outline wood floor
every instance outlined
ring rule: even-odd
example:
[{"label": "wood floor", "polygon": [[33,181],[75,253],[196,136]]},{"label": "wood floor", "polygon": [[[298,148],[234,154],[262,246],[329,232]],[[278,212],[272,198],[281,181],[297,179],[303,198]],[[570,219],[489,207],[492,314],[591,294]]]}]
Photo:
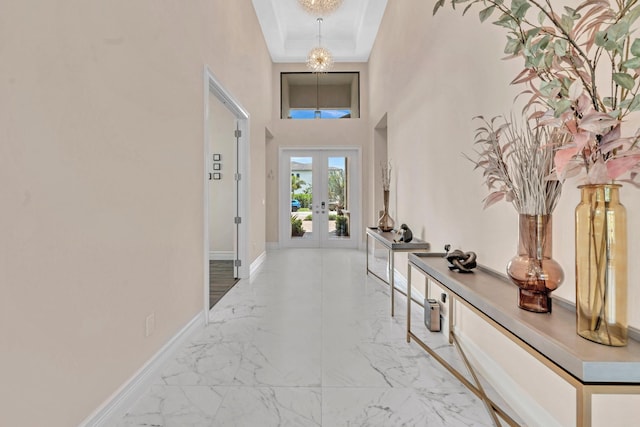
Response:
[{"label": "wood floor", "polygon": [[238,281],[234,276],[234,272],[233,261],[220,260],[212,261],[210,263],[210,308],[214,306]]}]

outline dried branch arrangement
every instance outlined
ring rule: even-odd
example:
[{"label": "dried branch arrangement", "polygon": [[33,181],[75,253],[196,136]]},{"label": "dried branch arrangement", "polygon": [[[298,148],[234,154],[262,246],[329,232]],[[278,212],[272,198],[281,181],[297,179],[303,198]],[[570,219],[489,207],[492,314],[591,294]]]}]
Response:
[{"label": "dried branch arrangement", "polygon": [[383,190],[388,192],[390,188],[391,174],[392,167],[390,162],[381,162],[382,180]]},{"label": "dried branch arrangement", "polygon": [[512,203],[518,213],[532,215],[552,214],[562,191],[562,183],[553,172],[553,162],[555,151],[570,139],[570,134],[557,130],[550,131],[546,126],[533,126],[525,117],[519,125],[512,115],[510,122],[499,116],[488,121],[481,116],[474,118],[484,123],[477,129],[475,139],[477,159],[465,155],[476,167],[484,170],[485,183],[491,192],[483,201],[486,208],[503,199]]}]

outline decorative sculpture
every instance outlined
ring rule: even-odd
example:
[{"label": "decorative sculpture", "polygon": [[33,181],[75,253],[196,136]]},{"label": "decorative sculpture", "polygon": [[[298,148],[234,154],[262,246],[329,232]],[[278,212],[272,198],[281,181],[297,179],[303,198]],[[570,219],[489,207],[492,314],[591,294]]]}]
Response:
[{"label": "decorative sculpture", "polygon": [[397,232],[397,236],[399,236],[394,239],[394,241],[399,242],[403,242],[408,243],[412,241],[413,237],[412,232],[409,227],[405,224],[402,224],[398,230]]},{"label": "decorative sculpture", "polygon": [[471,273],[473,268],[477,266],[476,260],[477,256],[474,252],[464,252],[461,250],[457,249],[453,251],[450,251],[451,246],[447,244],[444,249],[448,252],[445,256],[449,264],[448,268],[453,271],[457,271],[461,273]]}]

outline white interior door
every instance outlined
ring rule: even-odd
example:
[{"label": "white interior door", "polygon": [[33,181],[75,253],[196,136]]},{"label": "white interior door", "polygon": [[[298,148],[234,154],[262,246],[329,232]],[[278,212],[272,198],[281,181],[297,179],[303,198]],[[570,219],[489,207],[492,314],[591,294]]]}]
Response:
[{"label": "white interior door", "polygon": [[280,200],[280,242],[283,247],[358,247],[361,217],[359,154],[357,149],[336,149],[285,149],[281,151]]}]

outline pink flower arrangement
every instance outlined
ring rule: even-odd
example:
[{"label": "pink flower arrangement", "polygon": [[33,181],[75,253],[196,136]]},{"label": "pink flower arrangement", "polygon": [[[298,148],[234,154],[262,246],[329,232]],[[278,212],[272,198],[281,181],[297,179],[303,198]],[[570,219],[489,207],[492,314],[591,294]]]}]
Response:
[{"label": "pink flower arrangement", "polygon": [[[572,137],[571,142],[558,147],[554,159],[556,174],[562,178],[567,178],[577,175],[584,169],[586,173],[586,183],[591,184],[607,183],[618,179],[629,171],[630,179],[625,181],[632,183],[640,168],[640,150],[638,146],[639,133],[632,137],[621,137],[621,121],[612,116],[610,112],[596,111],[586,94],[581,94],[575,99],[570,98],[572,102],[572,107],[557,119],[548,113],[543,123],[565,129]],[[581,83],[577,80],[574,85]]]},{"label": "pink flower arrangement", "polygon": [[[511,83],[527,85],[525,92],[531,96],[524,110],[532,111],[529,117],[544,125],[562,129],[571,135],[570,141],[557,148],[554,159],[556,176],[561,179],[574,176],[584,171],[589,184],[608,183],[614,180],[633,182],[640,171],[640,132],[624,135],[621,128],[624,120],[629,114],[640,111],[640,38],[631,37],[640,17],[640,0],[615,0],[615,7],[607,0],[586,0],[574,7],[553,7],[550,0],[452,0],[453,7],[466,3],[465,13],[474,5],[481,7],[479,18],[483,22],[495,14],[499,18],[492,23],[508,30],[506,49],[507,59],[522,58],[525,67]],[[445,0],[436,0],[434,14],[444,5]]]}]

